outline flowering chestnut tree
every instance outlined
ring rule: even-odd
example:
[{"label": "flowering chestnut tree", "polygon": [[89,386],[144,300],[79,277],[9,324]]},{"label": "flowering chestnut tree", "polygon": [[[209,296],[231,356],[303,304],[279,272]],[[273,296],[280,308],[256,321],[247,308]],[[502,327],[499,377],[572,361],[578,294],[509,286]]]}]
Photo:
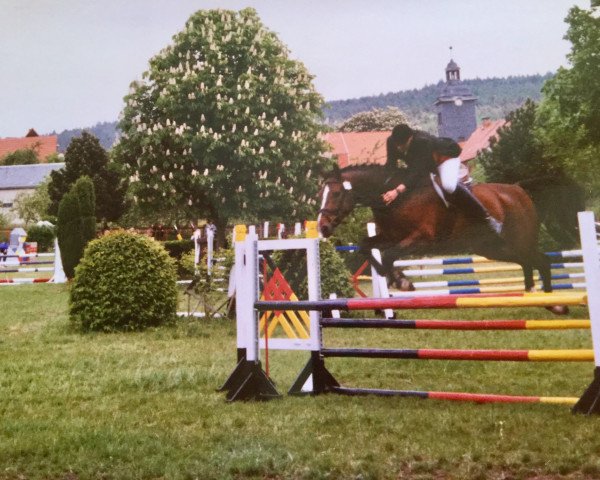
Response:
[{"label": "flowering chestnut tree", "polygon": [[190,16],[183,31],[173,36],[173,42],[150,60],[150,66],[143,79],[132,83],[120,121],[121,138],[114,150],[114,159],[122,164],[129,177],[132,197],[141,210],[190,218],[206,217],[223,226],[232,219],[252,221],[263,219],[292,221],[310,218],[314,215],[318,186],[316,178],[319,169],[329,162],[324,156],[327,146],[320,138],[322,97],[314,90],[311,76],[302,63],[289,58],[288,50],[275,34],[264,27],[254,10],[249,8],[238,12],[223,10],[201,10]]}]

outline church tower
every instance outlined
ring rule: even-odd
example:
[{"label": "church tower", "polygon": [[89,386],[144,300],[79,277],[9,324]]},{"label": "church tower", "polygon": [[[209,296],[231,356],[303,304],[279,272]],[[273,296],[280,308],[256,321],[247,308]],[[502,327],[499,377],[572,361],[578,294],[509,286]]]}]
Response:
[{"label": "church tower", "polygon": [[438,119],[438,135],[442,137],[449,137],[458,142],[466,141],[477,126],[475,106],[477,98],[466,85],[462,84],[460,77],[460,67],[451,59],[445,70],[446,76],[446,81],[435,103]]}]

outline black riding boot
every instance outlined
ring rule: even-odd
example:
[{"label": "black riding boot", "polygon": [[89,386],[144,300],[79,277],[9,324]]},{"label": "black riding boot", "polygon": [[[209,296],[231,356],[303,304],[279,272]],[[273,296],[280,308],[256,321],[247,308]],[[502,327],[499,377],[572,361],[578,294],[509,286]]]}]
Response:
[{"label": "black riding boot", "polygon": [[460,209],[470,218],[474,220],[486,223],[493,232],[499,235],[502,230],[502,223],[493,218],[483,204],[473,195],[471,191],[459,182],[456,189],[452,194],[446,194],[446,197],[449,202]]}]

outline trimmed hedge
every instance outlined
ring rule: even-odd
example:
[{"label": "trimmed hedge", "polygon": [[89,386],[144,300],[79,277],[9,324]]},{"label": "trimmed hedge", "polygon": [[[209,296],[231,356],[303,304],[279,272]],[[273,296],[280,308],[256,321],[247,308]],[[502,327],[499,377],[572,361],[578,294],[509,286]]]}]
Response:
[{"label": "trimmed hedge", "polygon": [[71,290],[70,303],[70,320],[81,331],[129,331],[145,329],[174,321],[176,317],[177,295],[175,262],[160,244],[145,236],[129,232],[117,231],[90,242],[77,269]]},{"label": "trimmed hedge", "polygon": [[95,198],[93,181],[88,177],[84,176],[79,178],[67,193],[61,199],[58,210],[57,234],[64,271],[68,278],[72,279],[75,274],[75,268],[78,264],[83,254],[86,244],[95,237],[96,227],[94,212],[95,208]]}]

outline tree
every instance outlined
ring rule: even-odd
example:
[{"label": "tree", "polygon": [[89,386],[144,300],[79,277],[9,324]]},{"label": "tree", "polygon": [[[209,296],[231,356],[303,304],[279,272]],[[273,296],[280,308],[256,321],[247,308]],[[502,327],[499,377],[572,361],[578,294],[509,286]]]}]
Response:
[{"label": "tree", "polygon": [[13,152],[7,154],[0,159],[0,165],[9,166],[16,165],[20,165],[35,164],[39,163],[39,159],[36,150],[35,146],[31,148],[20,149]]},{"label": "tree", "polygon": [[546,161],[542,145],[535,135],[536,119],[536,104],[528,98],[522,106],[508,115],[506,125],[499,130],[497,139],[492,139],[490,143],[490,149],[479,154],[478,160],[484,169],[486,180],[490,182],[503,183],[514,183],[521,180],[539,177],[542,172],[552,175],[558,174],[561,169],[560,165],[554,165]]},{"label": "tree", "polygon": [[565,38],[573,43],[568,58],[572,67],[559,69],[555,77],[547,81],[543,89],[544,98],[541,104],[539,121],[540,125],[539,134],[548,154],[563,164],[564,168],[585,186],[588,198],[600,196],[600,171],[597,167],[600,154],[600,84],[598,80],[600,75],[600,18],[593,9],[587,10],[573,7],[566,18],[569,28]]},{"label": "tree", "polygon": [[50,198],[48,193],[49,177],[36,187],[33,193],[19,193],[16,197],[12,209],[19,218],[23,219],[26,225],[39,221],[45,218],[50,204]]},{"label": "tree", "polygon": [[343,123],[338,129],[342,132],[356,132],[385,131],[392,130],[393,127],[401,123],[409,123],[404,113],[397,108],[393,107],[389,107],[382,109],[375,108],[370,111],[361,112],[354,115]]},{"label": "tree", "polygon": [[499,130],[498,139],[491,142],[491,149],[477,156],[483,168],[487,182],[506,183],[520,183],[534,202],[540,218],[550,236],[554,239],[556,248],[568,248],[577,242],[577,221],[576,212],[583,209],[583,194],[580,187],[568,174],[561,163],[554,157],[547,154],[537,134],[537,108],[534,102],[527,100],[523,106],[508,115],[507,125]]},{"label": "tree", "polygon": [[322,157],[326,147],[319,135],[322,127],[319,122],[323,100],[312,85],[312,78],[302,63],[289,59],[287,50],[274,33],[264,27],[253,9],[248,8],[237,12],[222,10],[198,11],[189,18],[183,31],[174,36],[174,42],[150,60],[150,68],[144,75],[144,81],[132,83],[119,126],[123,136],[114,150],[115,159],[122,164],[130,177],[131,194],[141,209],[152,212],[167,212],[174,218],[207,218],[215,222],[221,233],[230,219],[253,221],[263,219],[292,221],[311,217],[315,213],[318,167],[331,161]]},{"label": "tree", "polygon": [[65,273],[68,278],[73,278],[75,274],[75,269],[83,255],[84,249],[88,242],[94,238],[96,233],[94,184],[89,177],[83,176],[78,179],[60,201],[58,212],[57,227],[57,236],[61,253],[61,257]]},{"label": "tree", "polygon": [[80,137],[72,140],[64,156],[65,168],[51,172],[51,181],[48,187],[51,204],[48,212],[56,216],[59,204],[62,198],[81,176],[87,176],[91,179],[94,185],[96,199],[95,210],[95,218],[100,222],[115,221],[121,216],[125,207],[124,201],[126,189],[126,185],[122,182],[118,166],[110,162],[107,152],[100,145],[98,139],[89,133],[84,131]]}]

